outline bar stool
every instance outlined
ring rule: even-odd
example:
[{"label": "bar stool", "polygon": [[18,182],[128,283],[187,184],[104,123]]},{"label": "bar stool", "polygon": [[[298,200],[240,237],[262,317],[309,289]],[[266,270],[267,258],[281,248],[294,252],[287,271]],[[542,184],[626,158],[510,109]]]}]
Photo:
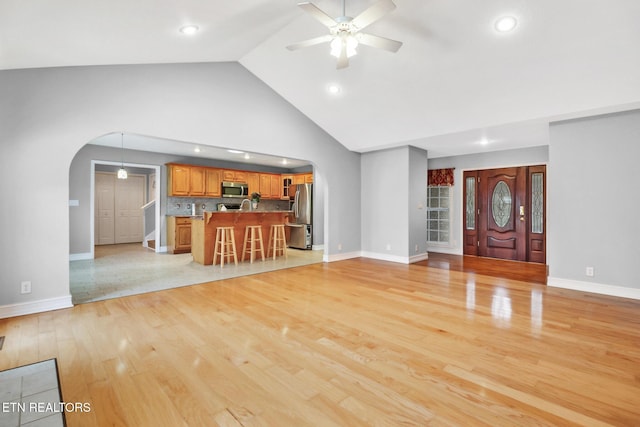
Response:
[{"label": "bar stool", "polygon": [[220,265],[223,269],[226,257],[228,263],[232,256],[236,266],[238,264],[237,259],[234,231],[234,227],[230,227],[216,227],[216,239],[214,249],[214,253],[213,264],[215,265],[217,260],[217,256],[220,255]]},{"label": "bar stool", "polygon": [[279,252],[287,259],[285,228],[284,224],[275,224],[270,227],[269,243],[268,244],[267,255],[268,257],[271,250],[273,253],[273,259],[275,260]]},{"label": "bar stool", "polygon": [[[243,247],[242,260],[243,262],[248,251],[250,255],[250,263],[254,263],[253,262],[256,256],[256,252],[260,252],[263,261],[265,260],[265,256],[263,244],[262,233],[262,227],[259,225],[252,225],[250,226],[246,226],[245,230]],[[256,247],[256,242],[259,243],[259,248]],[[249,243],[249,248],[246,247]]]}]

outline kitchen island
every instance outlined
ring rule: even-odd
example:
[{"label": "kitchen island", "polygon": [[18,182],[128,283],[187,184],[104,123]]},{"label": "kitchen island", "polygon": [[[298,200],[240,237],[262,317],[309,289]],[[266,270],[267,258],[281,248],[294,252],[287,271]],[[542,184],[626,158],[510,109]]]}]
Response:
[{"label": "kitchen island", "polygon": [[[266,255],[270,226],[276,224],[286,224],[292,211],[217,211],[211,212],[205,211],[202,218],[191,218],[191,251],[194,261],[204,265],[212,265],[216,233],[216,227],[227,226],[233,226],[238,260],[242,259],[242,248],[246,225],[260,225],[262,229],[264,247]],[[287,229],[287,240],[289,238]]]}]

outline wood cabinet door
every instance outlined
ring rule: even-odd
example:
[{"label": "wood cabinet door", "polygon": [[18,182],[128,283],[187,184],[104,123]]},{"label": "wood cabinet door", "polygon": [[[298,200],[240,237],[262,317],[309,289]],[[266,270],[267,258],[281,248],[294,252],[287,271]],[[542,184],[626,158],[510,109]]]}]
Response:
[{"label": "wood cabinet door", "polygon": [[297,175],[293,175],[293,184],[303,184],[305,183],[305,179],[304,174],[295,174]]},{"label": "wood cabinet door", "polygon": [[211,197],[221,197],[221,172],[219,169],[207,168],[205,170],[205,195]]},{"label": "wood cabinet door", "polygon": [[201,167],[190,167],[190,187],[189,194],[192,196],[205,196],[205,168]]},{"label": "wood cabinet door", "polygon": [[281,186],[281,199],[285,200],[289,200],[289,189],[290,187],[293,183],[293,176],[291,175],[282,175],[281,178],[282,185]]},{"label": "wood cabinet door", "polygon": [[256,192],[261,193],[260,188],[260,174],[258,173],[247,173],[247,180],[249,197],[252,193]]},{"label": "wood cabinet door", "polygon": [[189,195],[190,187],[190,169],[188,166],[178,165],[169,165],[169,178],[170,182],[168,187],[170,190],[170,196],[185,196]]},{"label": "wood cabinet door", "polygon": [[313,183],[313,174],[311,173],[307,174],[305,174],[305,183]]},{"label": "wood cabinet door", "polygon": [[280,175],[271,175],[270,180],[271,184],[270,185],[270,197],[274,199],[280,199],[281,196]]},{"label": "wood cabinet door", "polygon": [[222,180],[225,181],[230,182],[234,181],[235,175],[235,171],[229,170],[223,170],[222,173]]},{"label": "wood cabinet door", "polygon": [[191,224],[177,224],[176,227],[176,250],[190,250],[191,246]]},{"label": "wood cabinet door", "polygon": [[271,196],[271,178],[269,174],[260,174],[259,178],[260,182],[260,192],[263,198],[270,198]]},{"label": "wood cabinet door", "polygon": [[247,181],[247,172],[239,171],[235,171],[234,176],[234,181],[237,182],[246,183]]}]

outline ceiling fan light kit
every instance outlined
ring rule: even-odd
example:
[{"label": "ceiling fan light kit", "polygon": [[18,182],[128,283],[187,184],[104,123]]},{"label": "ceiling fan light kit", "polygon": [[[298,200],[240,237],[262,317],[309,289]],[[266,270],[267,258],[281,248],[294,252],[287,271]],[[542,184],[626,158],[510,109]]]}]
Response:
[{"label": "ceiling fan light kit", "polygon": [[397,52],[402,45],[401,42],[374,35],[360,32],[361,30],[380,19],[386,14],[396,8],[392,0],[381,0],[354,18],[346,16],[345,0],[343,0],[342,9],[342,15],[334,19],[310,2],[297,3],[300,7],[329,29],[330,34],[318,37],[287,46],[288,50],[296,50],[302,48],[324,43],[330,43],[330,54],[337,58],[337,69],[346,68],[349,64],[348,59],[357,54],[357,47],[361,44],[393,52]]}]

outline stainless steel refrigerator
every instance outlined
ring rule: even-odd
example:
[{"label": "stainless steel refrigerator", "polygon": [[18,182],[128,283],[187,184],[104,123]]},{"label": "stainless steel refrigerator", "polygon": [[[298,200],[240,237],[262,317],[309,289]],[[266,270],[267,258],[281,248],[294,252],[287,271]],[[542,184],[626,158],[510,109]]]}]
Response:
[{"label": "stainless steel refrigerator", "polygon": [[290,229],[290,236],[289,247],[301,249],[312,249],[312,184],[297,184],[290,186],[289,191],[290,197],[293,203],[291,208],[292,214],[290,217],[290,221],[287,225]]}]

